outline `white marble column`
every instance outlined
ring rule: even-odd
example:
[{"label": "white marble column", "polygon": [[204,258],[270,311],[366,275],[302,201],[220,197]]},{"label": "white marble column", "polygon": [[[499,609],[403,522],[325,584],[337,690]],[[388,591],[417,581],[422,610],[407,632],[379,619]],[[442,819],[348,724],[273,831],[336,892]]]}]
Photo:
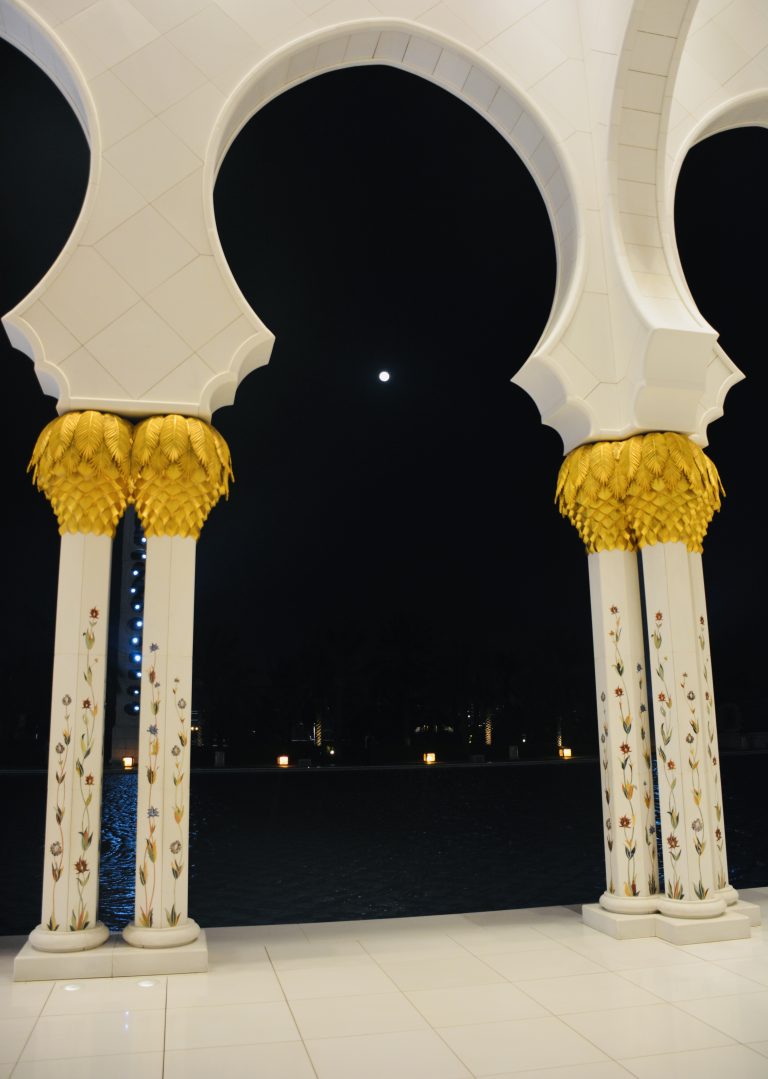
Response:
[{"label": "white marble column", "polygon": [[657,906],[662,913],[681,918],[706,918],[722,913],[727,905],[717,889],[714,796],[708,758],[706,691],[700,655],[699,628],[687,546],[682,542],[666,542],[643,547],[642,556],[660,799],[665,891]]},{"label": "white marble column", "polygon": [[601,907],[616,913],[651,913],[657,909],[659,882],[649,728],[646,693],[644,649],[637,556],[631,551],[611,550],[588,555],[596,683],[599,747],[601,765],[603,832],[606,868],[606,890],[600,898]]},{"label": "white marble column", "polygon": [[147,540],[145,582],[138,783],[135,918],[122,932],[129,945],[147,948],[177,947],[195,941],[201,929],[188,913],[188,844],[190,781],[192,667],[196,541],[211,509],[227,492],[232,474],[228,447],[216,430],[198,419],[174,415],[150,417],[137,426],[132,449],[131,469],[134,502]]},{"label": "white marble column", "polygon": [[725,833],[725,826],[713,678],[702,557],[700,553],[690,552],[688,556],[697,638],[699,645],[698,655],[700,684],[703,691],[702,717],[705,725],[706,758],[703,766],[708,773],[709,807],[709,830],[715,866],[715,891],[730,905],[738,902],[738,892],[728,883],[728,868]]},{"label": "white marble column", "polygon": [[61,538],[54,659],[45,838],[42,915],[41,924],[30,933],[30,942],[38,951],[69,952],[94,948],[108,938],[108,930],[98,919],[99,848],[103,760],[104,699],[112,540],[109,536],[66,532]]},{"label": "white marble column", "polygon": [[167,947],[189,943],[198,937],[201,928],[188,916],[188,847],[191,743],[190,731],[196,539],[188,536],[152,536],[147,538],[138,774],[135,919],[124,931],[125,940],[136,947]]}]

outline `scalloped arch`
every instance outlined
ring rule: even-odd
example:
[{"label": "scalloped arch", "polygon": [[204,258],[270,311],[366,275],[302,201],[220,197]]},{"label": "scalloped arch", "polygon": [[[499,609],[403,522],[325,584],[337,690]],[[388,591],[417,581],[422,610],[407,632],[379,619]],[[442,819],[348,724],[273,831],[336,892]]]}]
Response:
[{"label": "scalloped arch", "polygon": [[[574,184],[568,163],[560,152],[557,139],[528,95],[473,51],[418,24],[393,19],[374,19],[342,24],[302,38],[267,59],[242,80],[221,111],[207,147],[203,181],[205,223],[219,269],[239,294],[218,237],[213,204],[214,182],[226,152],[246,123],[267,103],[286,90],[329,71],[369,64],[395,66],[429,80],[462,100],[499,131],[523,161],[534,180],[546,206],[553,232],[557,262],[555,294],[550,316],[535,352],[549,339],[555,339],[570,316],[577,298],[585,264]],[[233,401],[238,382],[250,371],[242,366],[228,378],[214,379],[204,402],[211,411]],[[566,387],[560,386],[564,400],[569,396]]]}]

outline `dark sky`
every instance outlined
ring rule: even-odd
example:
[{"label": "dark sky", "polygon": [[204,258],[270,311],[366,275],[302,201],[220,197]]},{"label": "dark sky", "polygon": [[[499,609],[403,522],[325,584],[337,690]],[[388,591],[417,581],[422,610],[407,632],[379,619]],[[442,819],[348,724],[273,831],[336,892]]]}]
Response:
[{"label": "dark sky", "polygon": [[[234,407],[219,410],[213,421],[230,443],[237,480],[229,501],[213,511],[198,548],[196,674],[209,696],[230,700],[246,695],[251,672],[307,667],[321,652],[342,667],[362,641],[373,653],[407,641],[418,661],[446,671],[492,657],[511,671],[529,708],[591,710],[591,638],[585,557],[574,530],[558,517],[552,501],[562,451],[558,435],[541,425],[535,404],[509,381],[533,347],[546,321],[554,288],[554,249],[546,213],[532,180],[508,144],[474,112],[446,92],[405,72],[369,66],[324,76],[280,96],[249,123],[225,159],[214,197],[223,247],[245,296],[278,337],[270,364],[244,381]],[[710,427],[711,451],[730,496],[707,541],[706,560],[716,677],[721,698],[739,704],[747,719],[764,706],[761,611],[765,574],[761,546],[754,533],[765,344],[757,326],[765,305],[767,132],[749,129],[710,139],[689,154],[678,189],[678,235],[685,271],[701,310],[720,332],[723,346],[751,379],[730,392],[724,419]],[[0,47],[0,183],[0,306],[5,312],[34,286],[60,250],[80,208],[87,176],[87,147],[69,107],[35,66],[4,43]],[[53,514],[23,473],[37,433],[55,413],[54,401],[42,395],[27,357],[13,351],[3,335],[5,547],[6,644],[3,675],[16,707],[47,712],[58,544]],[[385,386],[376,377],[382,367],[393,375]]]}]

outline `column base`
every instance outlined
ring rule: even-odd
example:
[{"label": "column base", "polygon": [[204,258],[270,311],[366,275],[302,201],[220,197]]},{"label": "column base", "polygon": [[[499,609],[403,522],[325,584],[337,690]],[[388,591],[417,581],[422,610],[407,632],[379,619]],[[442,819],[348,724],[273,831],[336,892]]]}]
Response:
[{"label": "column base", "polygon": [[599,897],[599,903],[602,908],[610,912],[629,915],[654,914],[658,909],[658,896],[650,896],[644,897],[638,896],[630,897],[617,895],[606,891]]},{"label": "column base", "polygon": [[61,931],[51,931],[41,924],[32,931],[29,936],[29,943],[35,950],[50,953],[71,953],[91,950],[100,946],[109,938],[109,930],[103,923],[97,922],[94,926],[82,930],[69,932]]},{"label": "column base", "polygon": [[673,918],[685,920],[715,918],[725,913],[727,905],[725,900],[721,898],[715,898],[698,901],[674,900],[661,895],[657,898],[656,908],[660,914]]},{"label": "column base", "polygon": [[170,974],[204,973],[208,968],[208,951],[205,931],[201,931],[197,939],[190,944],[166,948],[145,949],[129,947],[117,934],[112,934],[104,944],[85,952],[49,953],[38,951],[27,940],[14,960],[14,981],[19,982],[63,980],[77,982],[90,978],[147,977]]},{"label": "column base", "polygon": [[678,946],[750,938],[751,934],[751,920],[747,912],[743,913],[731,909],[716,917],[693,919],[672,918],[662,914],[630,915],[609,912],[597,903],[582,906],[582,920],[586,926],[619,940],[657,937],[667,942]]},{"label": "column base", "polygon": [[195,941],[199,936],[201,931],[199,926],[193,919],[188,919],[178,926],[162,928],[141,927],[132,922],[124,928],[122,935],[126,943],[136,948],[158,949],[173,948],[189,944]]},{"label": "column base", "polygon": [[724,888],[715,890],[715,895],[720,898],[724,899],[727,905],[731,906],[735,904],[739,901],[739,892],[729,884]]}]

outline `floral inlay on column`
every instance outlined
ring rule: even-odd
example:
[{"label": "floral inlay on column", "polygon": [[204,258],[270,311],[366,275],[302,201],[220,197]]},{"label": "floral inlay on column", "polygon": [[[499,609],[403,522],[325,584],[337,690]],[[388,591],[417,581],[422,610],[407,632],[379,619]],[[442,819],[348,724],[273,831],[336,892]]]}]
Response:
[{"label": "floral inlay on column", "polygon": [[633,751],[629,741],[633,728],[633,718],[630,710],[625,673],[625,665],[619,646],[622,630],[619,608],[614,604],[609,610],[614,619],[613,627],[608,635],[615,651],[612,665],[621,683],[613,689],[624,737],[619,747],[619,759],[622,772],[622,793],[626,802],[623,812],[619,818],[618,823],[623,832],[623,836],[626,859],[626,877],[623,888],[625,896],[635,896],[639,894],[637,883],[635,865],[636,845],[636,828],[637,820],[634,801],[636,790],[634,772]]},{"label": "floral inlay on column", "polygon": [[[600,697],[603,708],[602,730],[600,735],[601,749],[601,760],[604,776],[604,795],[606,808],[604,821],[606,846],[609,854],[612,852],[614,843],[612,830],[611,807],[611,784],[609,768],[610,737],[606,706],[606,694],[603,690]],[[609,867],[608,878],[608,890],[610,894],[615,894],[615,885],[611,868],[612,860],[607,856],[606,861]]]},{"label": "floral inlay on column", "polygon": [[690,730],[685,740],[689,747],[689,757],[688,762],[691,775],[691,793],[694,803],[699,811],[699,816],[694,818],[691,823],[694,845],[698,860],[699,880],[692,885],[697,898],[701,900],[706,898],[709,891],[703,884],[701,858],[706,847],[704,815],[702,807],[702,781],[700,771],[699,744],[700,724],[698,719],[695,692],[688,687],[688,674],[684,673],[680,683],[680,687],[688,703]]},{"label": "floral inlay on column", "polygon": [[60,740],[55,747],[57,761],[55,773],[56,790],[55,807],[55,819],[58,830],[58,839],[52,841],[49,848],[51,859],[51,869],[53,884],[50,915],[46,924],[48,930],[55,931],[60,928],[56,915],[55,905],[56,901],[56,890],[62,875],[66,846],[66,842],[62,825],[66,811],[66,791],[64,786],[71,738],[71,716],[69,709],[73,699],[67,694],[61,699],[64,710],[64,717]]},{"label": "floral inlay on column", "polygon": [[73,931],[85,930],[90,923],[85,894],[85,889],[90,879],[90,870],[85,854],[91,846],[94,836],[90,808],[93,797],[94,776],[87,766],[87,761],[93,750],[99,707],[95,699],[94,676],[90,656],[96,640],[95,631],[100,612],[95,607],[90,610],[88,625],[82,634],[86,650],[86,663],[83,677],[91,696],[83,698],[81,712],[82,728],[78,744],[79,754],[75,762],[81,807],[80,847],[82,852],[74,864],[75,878],[78,894],[77,906],[71,913],[69,928]]},{"label": "floral inlay on column", "polygon": [[153,788],[158,781],[160,744],[157,721],[160,708],[160,684],[157,679],[155,656],[160,648],[156,643],[150,643],[151,663],[148,673],[151,694],[150,709],[155,721],[147,728],[148,742],[148,757],[149,763],[146,770],[146,779],[149,789],[147,817],[148,821],[142,862],[139,868],[139,881],[144,890],[144,906],[140,907],[139,924],[145,927],[152,927],[154,920],[154,905],[157,869],[156,870],[157,856],[156,822],[160,812],[152,804]]},{"label": "floral inlay on column", "polygon": [[184,847],[183,822],[185,810],[183,802],[183,791],[184,771],[189,740],[185,713],[187,706],[186,700],[179,696],[179,678],[174,678],[173,693],[178,725],[177,734],[178,743],[172,747],[171,754],[174,758],[173,772],[174,796],[173,816],[179,833],[168,846],[173,857],[171,868],[173,879],[173,902],[170,910],[166,909],[166,919],[170,926],[178,925],[183,915],[176,907],[176,885],[184,869]]},{"label": "floral inlay on column", "polygon": [[669,899],[683,900],[685,896],[683,885],[678,873],[678,864],[682,851],[679,839],[675,832],[679,824],[680,816],[676,793],[677,781],[675,761],[668,757],[667,748],[672,738],[674,727],[672,712],[673,702],[665,676],[665,672],[660,653],[662,642],[663,612],[657,610],[651,636],[656,658],[656,673],[663,687],[657,696],[659,712],[662,718],[660,725],[662,745],[657,745],[657,753],[662,763],[666,782],[667,800],[667,812],[672,830],[666,839],[672,872],[671,879],[666,880],[666,894]]},{"label": "floral inlay on column", "polygon": [[[643,800],[645,808],[644,825],[644,836],[646,845],[649,849],[651,865],[651,870],[648,876],[648,887],[650,896],[658,893],[659,885],[657,870],[658,861],[655,849],[656,835],[656,827],[653,808],[653,789],[647,778],[643,780]],[[643,668],[641,664],[637,663],[636,668],[639,696],[640,694],[639,715],[641,747],[642,755],[648,777],[652,781],[650,740],[647,727],[647,708],[643,702],[644,690]]]},{"label": "floral inlay on column", "polygon": [[714,712],[714,703],[710,678],[711,656],[707,645],[706,624],[704,616],[699,616],[699,627],[698,640],[702,655],[702,673],[705,687],[704,694],[704,703],[707,727],[707,749],[713,785],[715,824],[713,835],[718,862],[716,873],[716,888],[719,890],[727,887],[728,881],[725,865],[724,846],[724,838],[722,830],[722,792],[718,757],[715,752],[716,744],[716,722]]}]

